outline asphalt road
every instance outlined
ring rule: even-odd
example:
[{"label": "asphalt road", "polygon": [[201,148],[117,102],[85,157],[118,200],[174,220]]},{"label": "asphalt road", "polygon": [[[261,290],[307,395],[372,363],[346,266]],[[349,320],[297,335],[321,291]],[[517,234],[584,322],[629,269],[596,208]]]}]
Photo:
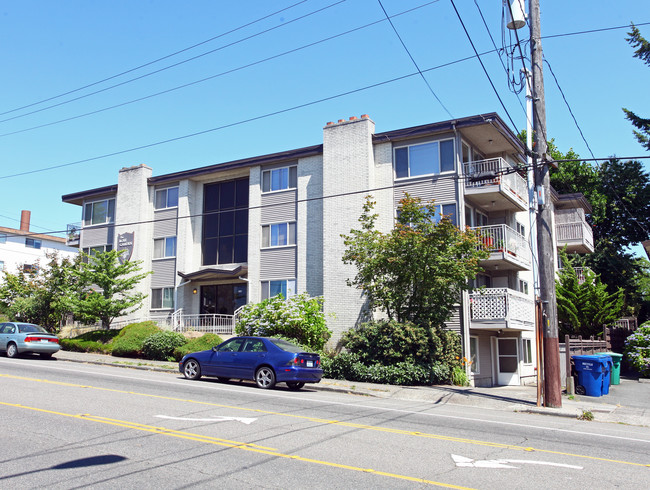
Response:
[{"label": "asphalt road", "polygon": [[0,356],[0,432],[0,488],[196,488],[415,488],[433,486],[484,488],[646,488],[650,469],[650,429],[494,410],[391,399],[381,399],[307,389],[294,393],[281,387],[270,392],[255,388],[252,383],[220,383],[209,380],[194,382],[183,379],[176,373],[159,373],[27,358],[9,359]]}]

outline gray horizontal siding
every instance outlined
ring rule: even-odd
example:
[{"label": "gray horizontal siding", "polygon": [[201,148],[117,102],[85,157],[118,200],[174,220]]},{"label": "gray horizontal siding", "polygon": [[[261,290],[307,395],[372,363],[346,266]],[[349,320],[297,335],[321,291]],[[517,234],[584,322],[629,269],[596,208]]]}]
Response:
[{"label": "gray horizontal siding", "polygon": [[461,318],[460,307],[458,306],[453,309],[452,316],[449,321],[445,322],[446,328],[459,334],[460,335],[462,331],[461,324]]},{"label": "gray horizontal siding", "polygon": [[111,225],[106,227],[84,228],[81,231],[80,248],[84,248],[109,244],[114,245],[114,226]]},{"label": "gray horizontal siding", "polygon": [[443,177],[432,181],[431,178],[425,180],[409,183],[404,183],[396,182],[394,192],[394,204],[396,208],[406,192],[412,197],[417,197],[425,201],[434,200],[440,203],[445,203],[456,202],[456,180],[446,175]]},{"label": "gray horizontal siding", "polygon": [[260,280],[283,279],[296,278],[296,247],[287,247],[285,248],[261,250],[260,256]]},{"label": "gray horizontal siding", "polygon": [[177,217],[178,209],[175,208],[156,211],[154,215],[154,238],[173,236],[177,236]]},{"label": "gray horizontal siding", "polygon": [[270,223],[283,222],[296,220],[296,189],[282,192],[261,195],[261,224]]},{"label": "gray horizontal siding", "polygon": [[152,267],[153,273],[151,281],[151,288],[172,287],[175,285],[176,265],[176,260],[175,258],[168,259],[152,260]]}]

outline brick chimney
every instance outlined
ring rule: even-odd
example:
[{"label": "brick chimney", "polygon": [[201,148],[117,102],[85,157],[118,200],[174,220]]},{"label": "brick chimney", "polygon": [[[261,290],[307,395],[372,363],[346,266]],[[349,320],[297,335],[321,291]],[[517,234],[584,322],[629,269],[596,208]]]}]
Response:
[{"label": "brick chimney", "polygon": [[25,232],[29,232],[30,224],[31,211],[26,210],[22,210],[21,214],[20,229],[21,231]]}]

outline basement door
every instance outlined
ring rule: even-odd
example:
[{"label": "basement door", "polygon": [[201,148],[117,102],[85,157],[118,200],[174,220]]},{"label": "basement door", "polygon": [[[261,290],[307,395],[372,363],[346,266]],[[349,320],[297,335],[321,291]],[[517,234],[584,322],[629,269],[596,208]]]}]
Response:
[{"label": "basement door", "polygon": [[496,337],[496,344],[497,385],[520,385],[520,380],[518,370],[519,363],[518,350],[518,338],[510,338]]}]

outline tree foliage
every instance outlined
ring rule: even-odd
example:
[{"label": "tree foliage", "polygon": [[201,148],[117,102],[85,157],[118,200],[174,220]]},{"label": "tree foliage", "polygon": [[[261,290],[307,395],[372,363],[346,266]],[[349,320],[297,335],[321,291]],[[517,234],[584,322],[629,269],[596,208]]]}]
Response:
[{"label": "tree foliage", "polygon": [[[630,110],[623,108],[626,117],[636,129],[633,131],[637,140],[646,150],[650,150],[650,119],[641,117]],[[628,34],[627,42],[635,49],[634,56],[639,59],[648,66],[650,66],[650,44],[641,34],[639,30],[636,26],[632,25],[632,29]]]},{"label": "tree foliage", "polygon": [[588,337],[602,334],[605,327],[612,326],[621,315],[624,301],[623,289],[619,288],[615,293],[608,293],[606,285],[602,283],[599,276],[587,268],[582,268],[582,275],[579,275],[574,267],[574,261],[563,251],[559,251],[563,267],[559,272],[556,284],[556,293],[560,338],[567,334]]},{"label": "tree foliage", "polygon": [[383,310],[388,317],[402,323],[408,321],[421,325],[441,326],[450,318],[455,304],[459,302],[460,292],[468,287],[469,280],[482,270],[478,262],[487,256],[474,232],[470,230],[460,230],[446,216],[441,219],[435,215],[433,202],[422,203],[420,199],[411,197],[407,194],[400,202],[397,222],[391,232],[383,233],[374,228],[377,217],[373,212],[375,202],[368,195],[359,221],[362,227],[343,236],[346,250],[343,256],[344,263],[356,265],[357,271],[355,278],[348,280],[348,284],[363,290],[371,308]]},{"label": "tree foliage", "polygon": [[140,273],[142,261],[126,261],[122,262],[118,259],[123,251],[112,250],[91,255],[81,253],[83,260],[79,262],[79,266],[71,271],[80,286],[77,295],[72,298],[76,316],[87,322],[101,320],[102,327],[108,329],[113,319],[141,306],[146,295],[134,291],[135,286],[150,273]]}]

